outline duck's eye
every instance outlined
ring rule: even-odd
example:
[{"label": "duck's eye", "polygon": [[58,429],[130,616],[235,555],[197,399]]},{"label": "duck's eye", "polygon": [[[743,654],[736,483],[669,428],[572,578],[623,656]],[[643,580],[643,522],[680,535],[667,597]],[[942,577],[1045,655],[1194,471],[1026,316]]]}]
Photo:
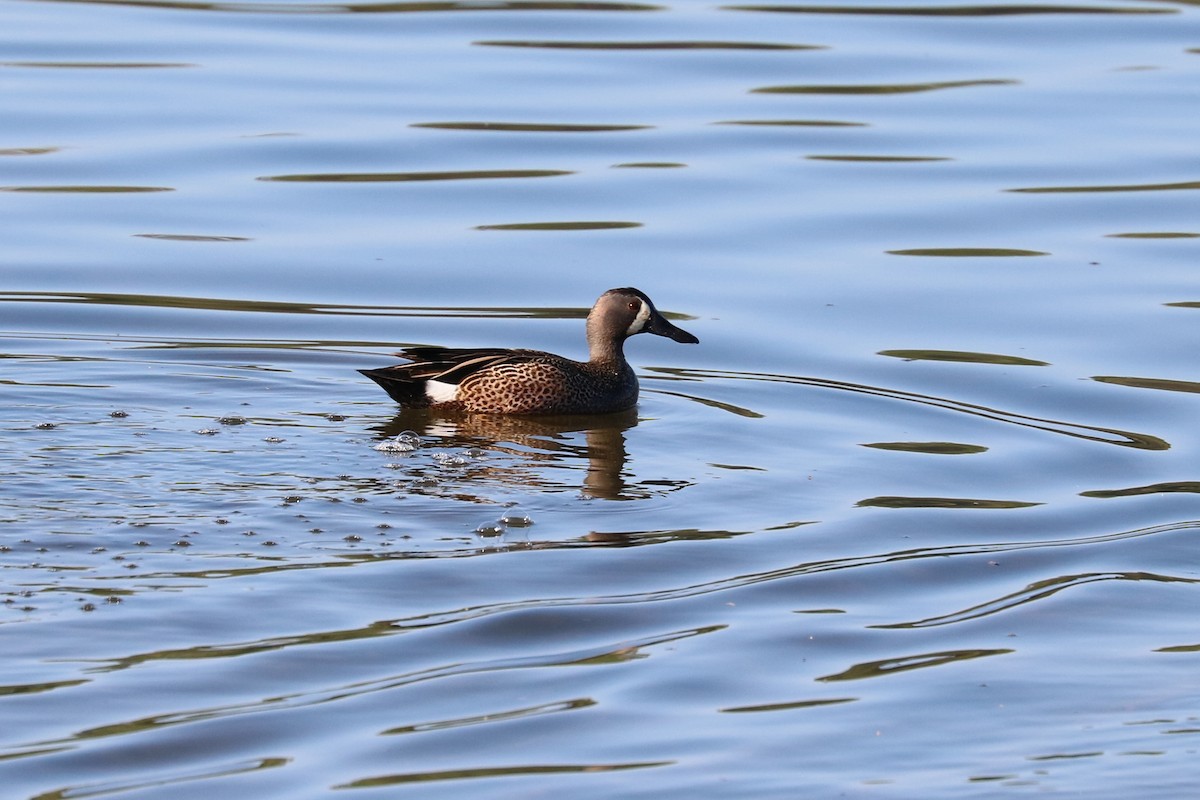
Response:
[{"label": "duck's eye", "polygon": [[630,301],[628,305],[629,310],[634,311],[638,311],[640,308],[640,301]]}]

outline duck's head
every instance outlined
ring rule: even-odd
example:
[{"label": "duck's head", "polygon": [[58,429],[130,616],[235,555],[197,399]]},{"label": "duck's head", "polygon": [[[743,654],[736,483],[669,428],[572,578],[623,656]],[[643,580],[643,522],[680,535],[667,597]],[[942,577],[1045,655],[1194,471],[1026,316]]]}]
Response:
[{"label": "duck's head", "polygon": [[638,289],[628,288],[609,289],[599,298],[589,314],[587,322],[589,337],[598,336],[620,340],[641,333],[650,333],[666,337],[680,343],[699,343],[698,338],[673,324],[658,312],[650,298]]}]

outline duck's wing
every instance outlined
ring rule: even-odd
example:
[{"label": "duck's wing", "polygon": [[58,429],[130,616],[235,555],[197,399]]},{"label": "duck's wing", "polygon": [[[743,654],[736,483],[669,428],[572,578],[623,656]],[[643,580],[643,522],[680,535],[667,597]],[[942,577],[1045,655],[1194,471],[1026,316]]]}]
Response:
[{"label": "duck's wing", "polygon": [[490,367],[505,364],[521,363],[542,358],[548,355],[536,351],[493,348],[458,349],[435,347],[417,347],[404,350],[399,355],[410,360],[411,363],[387,369],[401,370],[413,379],[434,380],[440,383],[457,385],[470,376]]},{"label": "duck's wing", "polygon": [[410,363],[359,371],[378,384],[396,401],[411,408],[446,402],[444,391],[431,391],[430,384],[455,387],[470,377],[492,366],[520,363],[552,357],[547,354],[534,351],[491,348],[461,349],[434,347],[415,347],[399,352],[400,357],[409,359]]}]

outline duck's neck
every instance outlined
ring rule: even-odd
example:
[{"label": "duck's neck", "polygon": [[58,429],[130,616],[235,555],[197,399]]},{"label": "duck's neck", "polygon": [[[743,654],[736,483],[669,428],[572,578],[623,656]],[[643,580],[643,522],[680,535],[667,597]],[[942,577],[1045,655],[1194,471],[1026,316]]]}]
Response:
[{"label": "duck's neck", "polygon": [[602,363],[619,363],[624,360],[623,347],[625,336],[621,335],[614,335],[599,330],[598,326],[594,326],[590,317],[588,321],[587,337],[589,348],[589,362],[593,364]]}]

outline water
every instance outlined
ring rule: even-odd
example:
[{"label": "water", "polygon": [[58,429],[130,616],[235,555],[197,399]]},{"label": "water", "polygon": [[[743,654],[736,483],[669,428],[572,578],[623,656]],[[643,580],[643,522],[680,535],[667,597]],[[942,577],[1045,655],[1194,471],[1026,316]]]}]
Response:
[{"label": "water", "polygon": [[[0,50],[0,442],[0,713],[5,721],[0,779],[11,798],[392,797],[858,797],[1183,796],[1198,779],[1197,495],[1196,368],[1200,18],[1190,3],[744,5],[575,3],[2,2]],[[507,345],[583,355],[582,316],[602,290],[639,286],[702,343],[636,337],[626,349],[642,380],[642,403],[630,414],[540,420],[441,416],[399,409],[355,370],[384,365],[406,344]]]}]

